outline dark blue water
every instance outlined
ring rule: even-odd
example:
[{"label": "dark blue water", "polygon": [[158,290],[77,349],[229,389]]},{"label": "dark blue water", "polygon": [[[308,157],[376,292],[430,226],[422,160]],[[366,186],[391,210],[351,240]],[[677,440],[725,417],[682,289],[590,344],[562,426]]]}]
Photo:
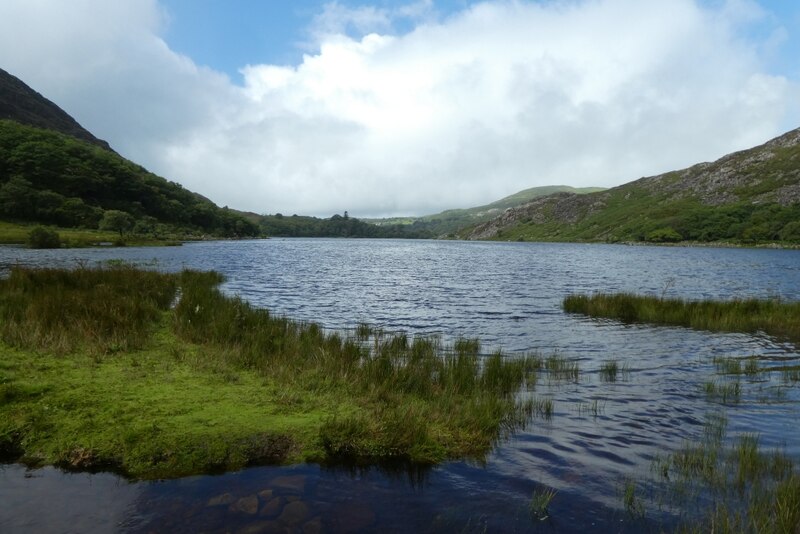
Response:
[{"label": "dark blue water", "polygon": [[[716,377],[713,357],[757,357],[763,368],[800,360],[797,346],[764,336],[714,333],[592,320],[562,313],[560,299],[573,292],[623,291],[690,298],[776,297],[800,300],[800,251],[555,244],[356,240],[277,240],[196,243],[174,248],[35,251],[0,247],[0,269],[14,263],[69,265],[121,258],[168,270],[185,268],[214,269],[229,277],[223,289],[288,317],[318,322],[331,329],[349,329],[361,322],[414,334],[480,337],[486,351],[558,353],[579,362],[581,373],[578,383],[540,381],[535,394],[554,400],[555,413],[551,421],[539,420],[501,444],[484,465],[447,464],[425,473],[354,472],[309,466],[253,469],[217,477],[197,477],[176,481],[130,484],[110,475],[66,475],[46,468],[25,479],[23,467],[10,466],[0,469],[0,531],[99,531],[269,532],[288,527],[296,531],[549,532],[670,530],[681,517],[653,500],[647,502],[646,519],[630,517],[623,508],[621,494],[626,480],[649,477],[652,460],[699,436],[709,411],[726,414],[730,439],[744,432],[759,432],[762,445],[781,448],[800,461],[800,392],[777,371],[743,379],[740,403],[726,406],[703,393],[703,383]],[[532,520],[527,509],[533,491],[543,487],[557,490],[547,521]],[[612,384],[600,380],[599,366],[612,358],[629,371]]]}]

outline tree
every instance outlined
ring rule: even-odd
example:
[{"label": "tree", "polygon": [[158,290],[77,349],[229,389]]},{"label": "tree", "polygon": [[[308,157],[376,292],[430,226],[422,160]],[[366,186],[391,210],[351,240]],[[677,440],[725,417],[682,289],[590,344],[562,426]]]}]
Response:
[{"label": "tree", "polygon": [[104,213],[102,220],[100,222],[100,229],[108,231],[118,231],[121,237],[123,236],[123,232],[128,231],[134,226],[134,218],[126,212],[117,210],[109,210]]}]

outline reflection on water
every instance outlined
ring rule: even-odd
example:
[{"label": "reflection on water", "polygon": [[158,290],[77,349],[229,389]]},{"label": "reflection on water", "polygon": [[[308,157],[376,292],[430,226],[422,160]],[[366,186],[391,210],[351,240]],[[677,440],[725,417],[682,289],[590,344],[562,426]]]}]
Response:
[{"label": "reflection on water", "polygon": [[141,485],[129,483],[112,474],[67,474],[50,467],[28,472],[22,465],[0,465],[0,533],[55,533],[116,532],[122,530],[136,515],[136,501],[142,491]]},{"label": "reflection on water", "polygon": [[[620,501],[624,480],[647,478],[652,461],[700,435],[707,413],[723,409],[728,418],[730,436],[756,431],[765,447],[781,447],[800,460],[798,385],[783,381],[779,371],[738,378],[743,392],[737,402],[726,404],[703,393],[705,381],[733,379],[715,376],[714,357],[757,357],[763,370],[800,359],[796,346],[761,336],[711,333],[592,320],[561,313],[560,300],[569,293],[617,290],[691,298],[770,297],[800,299],[800,251],[525,244],[348,240],[273,240],[246,242],[195,243],[178,248],[36,251],[0,247],[0,269],[15,262],[65,265],[117,258],[152,263],[163,269],[215,269],[229,276],[224,288],[276,313],[338,329],[352,328],[360,322],[416,334],[436,333],[450,339],[461,335],[481,337],[487,351],[501,346],[507,354],[526,351],[557,352],[580,363],[581,377],[578,383],[540,379],[535,394],[554,400],[554,414],[551,420],[537,420],[498,447],[483,466],[453,463],[434,468],[422,478],[378,470],[356,471],[308,466],[251,469],[239,473],[155,483],[126,484],[109,475],[62,475],[52,470],[34,472],[38,478],[25,479],[22,468],[9,466],[0,475],[0,531],[26,531],[25,525],[64,525],[40,510],[40,491],[30,481],[54,488],[46,508],[63,511],[78,506],[83,531],[274,532],[286,528],[299,532],[404,531],[551,532],[668,530],[679,518],[652,502],[644,520],[627,516]],[[547,521],[532,520],[527,509],[533,491],[544,487],[557,489]],[[599,367],[614,358],[625,371],[615,382],[604,381]],[[69,499],[74,494],[91,503],[79,506]],[[91,491],[106,484],[114,490]]]}]

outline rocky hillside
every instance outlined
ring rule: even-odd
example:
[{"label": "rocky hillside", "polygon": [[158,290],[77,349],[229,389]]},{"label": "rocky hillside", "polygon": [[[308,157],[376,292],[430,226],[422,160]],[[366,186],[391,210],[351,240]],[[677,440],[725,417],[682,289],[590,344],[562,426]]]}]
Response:
[{"label": "rocky hillside", "polygon": [[23,124],[56,131],[88,142],[107,150],[111,150],[108,143],[95,137],[70,116],[55,104],[31,88],[19,79],[0,68],[0,120],[7,119]]},{"label": "rocky hillside", "polygon": [[461,236],[468,239],[495,239],[557,241],[598,241],[603,242],[636,241],[666,242],[673,241],[730,241],[748,243],[775,241],[800,243],[800,129],[796,129],[755,148],[731,154],[711,163],[702,163],[684,170],[641,179],[606,191],[583,195],[560,193],[537,199],[506,211],[495,219],[462,232]]},{"label": "rocky hillside", "polygon": [[400,217],[384,219],[366,219],[366,222],[381,226],[398,225],[413,226],[417,231],[426,233],[432,236],[452,237],[454,233],[463,228],[488,221],[502,214],[506,209],[518,206],[537,198],[561,192],[567,192],[581,195],[606,190],[598,187],[576,188],[556,184],[555,186],[542,186],[530,188],[485,205],[469,208],[447,210],[436,214],[417,217]]}]

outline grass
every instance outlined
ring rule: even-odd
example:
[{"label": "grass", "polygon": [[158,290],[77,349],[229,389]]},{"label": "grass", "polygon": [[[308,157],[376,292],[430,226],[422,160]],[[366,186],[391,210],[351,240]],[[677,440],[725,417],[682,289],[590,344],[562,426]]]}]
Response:
[{"label": "grass", "polygon": [[602,380],[609,382],[613,382],[617,381],[619,371],[619,367],[618,363],[614,360],[610,360],[602,364],[600,370],[600,376]]},{"label": "grass", "polygon": [[533,492],[529,506],[529,511],[532,517],[541,520],[546,519],[549,515],[549,508],[550,504],[557,493],[556,491],[550,488],[546,488],[542,489],[538,489]]},{"label": "grass", "polygon": [[636,483],[631,480],[626,480],[624,485],[622,498],[625,509],[628,514],[633,517],[644,517],[645,513],[645,509],[644,504],[637,494]]},{"label": "grass", "polygon": [[800,342],[800,302],[785,302],[778,300],[758,300],[754,299],[725,301],[704,300],[700,301],[689,301],[677,299],[665,299],[652,296],[643,296],[626,293],[612,294],[601,294],[590,295],[570,295],[563,300],[562,307],[566,312],[613,319],[630,323],[637,322],[680,326],[713,331],[753,333],[759,332]]},{"label": "grass", "polygon": [[[62,248],[84,248],[97,246],[102,243],[131,246],[168,246],[179,245],[182,238],[181,236],[169,236],[162,239],[151,238],[144,236],[128,234],[121,241],[118,233],[99,230],[51,227],[60,235]],[[28,242],[29,234],[36,224],[16,223],[0,221],[0,243],[24,245]]]},{"label": "grass", "polygon": [[703,385],[704,392],[709,400],[717,400],[724,404],[735,404],[739,402],[741,397],[741,385],[738,381],[732,382],[707,381]]},{"label": "grass", "polygon": [[[661,458],[653,465],[666,485],[666,491],[672,493],[671,498],[683,498],[683,510],[688,519],[679,532],[715,532],[730,533],[771,532],[791,534],[800,531],[800,475],[791,460],[780,450],[762,450],[758,435],[745,433],[735,437],[730,444],[726,442],[727,419],[719,413],[711,413],[707,419],[703,434],[696,443],[687,442],[680,450],[665,458]],[[691,507],[703,502],[701,509],[692,511]]]},{"label": "grass", "polygon": [[548,377],[554,381],[559,381],[578,382],[580,375],[578,361],[570,360],[561,354],[555,353],[541,361],[542,368],[548,373]]},{"label": "grass", "polygon": [[0,455],[32,464],[54,464],[77,469],[113,469],[134,478],[159,478],[232,469],[263,463],[394,460],[433,463],[452,458],[483,458],[497,441],[535,416],[552,416],[552,400],[518,400],[517,393],[534,383],[541,361],[535,357],[480,356],[477,340],[461,340],[448,348],[435,339],[391,336],[362,327],[351,337],[324,331],[316,324],[294,322],[219,293],[220,274],[189,271],[176,274],[156,273],[121,264],[94,269],[59,270],[14,268],[0,288]]}]

